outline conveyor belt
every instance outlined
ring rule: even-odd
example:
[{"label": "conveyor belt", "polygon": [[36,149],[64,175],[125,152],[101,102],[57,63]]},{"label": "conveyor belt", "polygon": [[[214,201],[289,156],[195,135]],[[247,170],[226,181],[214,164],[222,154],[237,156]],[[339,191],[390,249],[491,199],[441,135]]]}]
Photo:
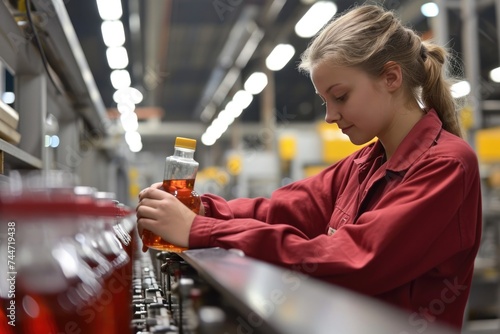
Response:
[{"label": "conveyor belt", "polygon": [[[244,256],[239,252],[215,248],[184,251],[180,254],[152,251],[140,255],[135,264],[135,270],[133,303],[134,317],[133,324],[134,334],[155,333],[176,333],[199,334],[250,333],[254,334],[269,333],[277,334],[334,333],[406,334],[422,332],[423,324],[412,322],[407,314],[372,299],[320,281],[297,272],[278,267]],[[425,325],[425,333],[455,333],[450,330],[429,323]]]}]

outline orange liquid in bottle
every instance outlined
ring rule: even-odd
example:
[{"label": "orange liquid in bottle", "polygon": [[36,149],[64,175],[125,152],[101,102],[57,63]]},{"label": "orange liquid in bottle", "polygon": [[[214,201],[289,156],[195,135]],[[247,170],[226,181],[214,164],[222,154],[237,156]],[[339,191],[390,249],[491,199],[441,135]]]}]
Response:
[{"label": "orange liquid in bottle", "polygon": [[[11,306],[10,301],[10,300],[0,297],[0,307],[1,305],[0,314],[0,333],[10,334],[14,334],[14,329],[17,328],[9,324],[10,321],[12,325],[13,324],[12,319],[15,319],[15,306]],[[7,308],[11,307],[11,311]],[[11,317],[7,317],[8,314]]]},{"label": "orange liquid in bottle", "polygon": [[[72,294],[67,292],[39,294],[34,294],[24,291],[22,284],[19,288],[19,294],[16,290],[16,302],[17,308],[15,333],[24,334],[40,333],[49,334],[74,333],[99,333],[103,327],[101,323],[93,316],[89,318],[87,314],[79,312],[82,305],[82,300],[78,301],[78,305],[73,304],[68,296]],[[95,310],[94,302],[95,296],[90,297],[88,301],[90,309]],[[77,280],[70,280],[69,282],[75,294],[76,290]]]},{"label": "orange liquid in bottle", "polygon": [[[180,201],[198,215],[200,207],[201,200],[198,194],[193,190],[194,188],[195,179],[184,179],[180,180],[163,180],[163,189],[177,197]],[[167,242],[157,235],[148,230],[143,231],[142,239],[143,243],[150,248],[164,251],[175,252],[181,252],[188,248],[177,246]]]}]

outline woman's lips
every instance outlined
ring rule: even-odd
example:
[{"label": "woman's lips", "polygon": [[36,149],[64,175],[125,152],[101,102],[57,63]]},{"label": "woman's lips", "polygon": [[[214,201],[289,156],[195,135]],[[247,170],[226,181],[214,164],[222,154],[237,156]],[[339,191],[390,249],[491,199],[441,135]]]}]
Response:
[{"label": "woman's lips", "polygon": [[354,127],[352,125],[347,127],[341,128],[341,129],[344,134],[351,128]]}]

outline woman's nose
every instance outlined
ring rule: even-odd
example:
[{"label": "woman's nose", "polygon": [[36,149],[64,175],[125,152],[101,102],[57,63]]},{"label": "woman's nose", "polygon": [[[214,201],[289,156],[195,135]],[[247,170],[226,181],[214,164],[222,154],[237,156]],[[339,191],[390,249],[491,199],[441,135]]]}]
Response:
[{"label": "woman's nose", "polygon": [[326,110],[325,117],[325,121],[330,124],[338,122],[342,117],[340,113],[327,105]]}]

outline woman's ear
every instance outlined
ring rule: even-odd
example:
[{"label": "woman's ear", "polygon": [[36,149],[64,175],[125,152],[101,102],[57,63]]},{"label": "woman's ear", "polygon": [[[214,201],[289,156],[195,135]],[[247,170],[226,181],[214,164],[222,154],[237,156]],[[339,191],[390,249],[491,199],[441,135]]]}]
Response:
[{"label": "woman's ear", "polygon": [[382,77],[386,86],[389,92],[393,92],[399,89],[402,85],[403,77],[401,67],[399,64],[393,61],[388,61],[384,66]]}]

